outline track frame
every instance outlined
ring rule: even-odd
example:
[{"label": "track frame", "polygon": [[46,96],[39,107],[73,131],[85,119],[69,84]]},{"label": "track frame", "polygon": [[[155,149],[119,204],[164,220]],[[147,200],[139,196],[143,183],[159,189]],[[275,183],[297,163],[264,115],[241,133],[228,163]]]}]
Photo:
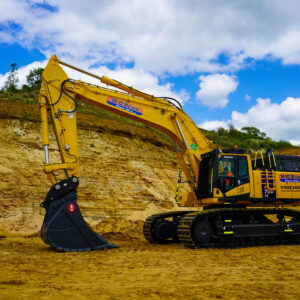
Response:
[{"label": "track frame", "polygon": [[[146,239],[151,243],[183,243],[186,247],[193,248],[237,248],[253,246],[270,245],[295,244],[300,244],[300,212],[292,209],[272,208],[214,208],[201,211],[184,211],[158,214],[148,217],[144,225],[144,234]],[[169,223],[170,227],[162,225],[164,221]],[[165,229],[169,232],[163,233],[164,232],[156,233]]]}]

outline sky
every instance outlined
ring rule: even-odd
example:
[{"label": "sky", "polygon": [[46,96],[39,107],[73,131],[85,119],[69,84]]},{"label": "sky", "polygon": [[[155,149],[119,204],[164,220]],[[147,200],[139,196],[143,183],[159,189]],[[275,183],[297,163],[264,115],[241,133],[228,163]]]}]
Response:
[{"label": "sky", "polygon": [[[300,146],[300,78],[300,0],[210,0],[109,0],[47,0],[0,0],[0,89],[7,78],[11,63],[17,63],[18,69],[19,87],[26,83],[26,77],[31,69],[45,66],[51,55],[55,54],[62,60],[100,76],[105,75],[156,96],[166,96],[178,99],[197,125],[206,129],[216,129],[231,124],[239,129],[245,126],[255,126],[275,140],[286,140]],[[101,85],[95,79],[86,77],[71,70],[65,69],[69,77]]]}]

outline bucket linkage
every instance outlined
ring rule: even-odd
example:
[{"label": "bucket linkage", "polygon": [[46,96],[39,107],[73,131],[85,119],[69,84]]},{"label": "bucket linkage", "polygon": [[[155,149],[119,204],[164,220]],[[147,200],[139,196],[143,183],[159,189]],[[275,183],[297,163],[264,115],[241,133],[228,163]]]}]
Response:
[{"label": "bucket linkage", "polygon": [[41,237],[45,243],[50,244],[55,249],[59,251],[69,251],[76,252],[117,248],[117,246],[108,242],[90,228],[83,218],[77,203],[77,198],[76,189],[79,183],[78,177],[73,176],[73,177],[61,181],[52,186],[41,206],[45,208],[46,212],[43,224],[41,230]]}]

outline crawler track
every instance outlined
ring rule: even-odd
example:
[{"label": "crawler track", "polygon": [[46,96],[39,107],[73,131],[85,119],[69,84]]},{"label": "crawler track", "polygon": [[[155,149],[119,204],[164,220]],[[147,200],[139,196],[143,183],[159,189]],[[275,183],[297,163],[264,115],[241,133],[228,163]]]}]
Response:
[{"label": "crawler track", "polygon": [[289,209],[267,208],[268,209],[246,208],[223,208],[207,210],[201,212],[189,211],[172,212],[153,215],[146,219],[143,230],[145,237],[150,243],[170,243],[179,242],[190,248],[236,248],[266,245],[300,244],[300,212],[295,210]]}]

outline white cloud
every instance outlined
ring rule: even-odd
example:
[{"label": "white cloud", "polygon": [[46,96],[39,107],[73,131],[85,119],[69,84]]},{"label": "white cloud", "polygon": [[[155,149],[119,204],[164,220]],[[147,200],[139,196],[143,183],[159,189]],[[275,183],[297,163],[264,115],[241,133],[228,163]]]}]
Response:
[{"label": "white cloud", "polygon": [[[300,2],[296,0],[290,0],[288,5],[282,0],[249,1],[221,0],[208,1],[128,0],[99,1],[95,0],[83,1],[63,0],[35,1],[25,0],[0,0],[0,24],[7,26],[6,34],[1,33],[0,42],[16,42],[29,48],[37,47],[48,57],[55,52],[60,58],[76,59],[87,64],[111,62],[124,62],[133,61],[137,67],[160,74],[166,72],[177,74],[196,71],[207,72],[224,72],[237,70],[244,67],[246,58],[262,59],[267,56],[279,58],[286,64],[300,64],[300,20],[299,16]],[[54,11],[47,10],[38,5],[32,5],[38,3],[51,3],[57,7]],[[228,56],[228,62],[221,64],[215,61],[222,52]],[[17,23],[20,27],[12,29],[9,22]]]},{"label": "white cloud", "polygon": [[214,121],[208,121],[202,122],[202,123],[198,125],[198,127],[208,130],[215,130],[221,127],[223,128],[227,128],[228,126],[228,122],[224,121],[220,121],[216,120]]},{"label": "white cloud", "polygon": [[251,96],[247,94],[245,94],[245,99],[246,101],[250,101],[251,100]]},{"label": "white cloud", "polygon": [[243,114],[236,111],[232,111],[232,122],[236,127],[240,128],[244,126],[251,126],[251,124],[267,134],[267,135],[278,140],[280,139],[292,141],[298,145],[300,142],[300,134],[299,130],[300,126],[300,98],[295,98],[289,97],[280,103],[272,103],[270,99],[257,99],[257,104],[250,108],[247,113]]},{"label": "white cloud", "polygon": [[228,102],[228,95],[236,90],[238,83],[235,78],[235,77],[224,74],[212,74],[214,75],[200,76],[199,78],[201,81],[199,86],[200,88],[196,95],[197,99],[199,100],[201,104],[207,106],[211,108],[221,107],[222,108],[226,106]]},{"label": "white cloud", "polygon": [[[159,84],[158,78],[154,75],[142,69],[132,68],[134,69],[123,69],[111,70],[106,67],[102,66],[97,68],[85,68],[90,72],[99,76],[104,75],[140,90],[149,94],[160,97],[170,97],[176,99],[183,104],[185,102],[189,100],[189,94],[184,88],[178,92],[175,91],[173,83]],[[25,66],[17,70],[17,76],[19,80],[18,87],[21,88],[23,84],[27,84],[26,77],[32,69],[46,66],[47,60],[42,62],[35,62]],[[88,82],[97,85],[103,85],[100,81],[94,78],[66,67],[62,67],[70,78]],[[2,76],[0,73],[0,88],[2,88],[10,72],[8,72]],[[74,66],[82,68],[79,64]]]},{"label": "white cloud", "polygon": [[216,129],[221,126],[225,128],[228,124],[232,124],[239,129],[245,126],[252,126],[256,127],[261,131],[266,133],[267,135],[276,140],[287,140],[296,145],[300,145],[300,117],[299,119],[300,111],[300,98],[289,97],[280,103],[272,103],[270,99],[257,99],[257,103],[253,106],[245,113],[241,113],[237,111],[232,111],[231,120],[225,121],[207,121],[200,124],[198,126],[207,129]]}]

